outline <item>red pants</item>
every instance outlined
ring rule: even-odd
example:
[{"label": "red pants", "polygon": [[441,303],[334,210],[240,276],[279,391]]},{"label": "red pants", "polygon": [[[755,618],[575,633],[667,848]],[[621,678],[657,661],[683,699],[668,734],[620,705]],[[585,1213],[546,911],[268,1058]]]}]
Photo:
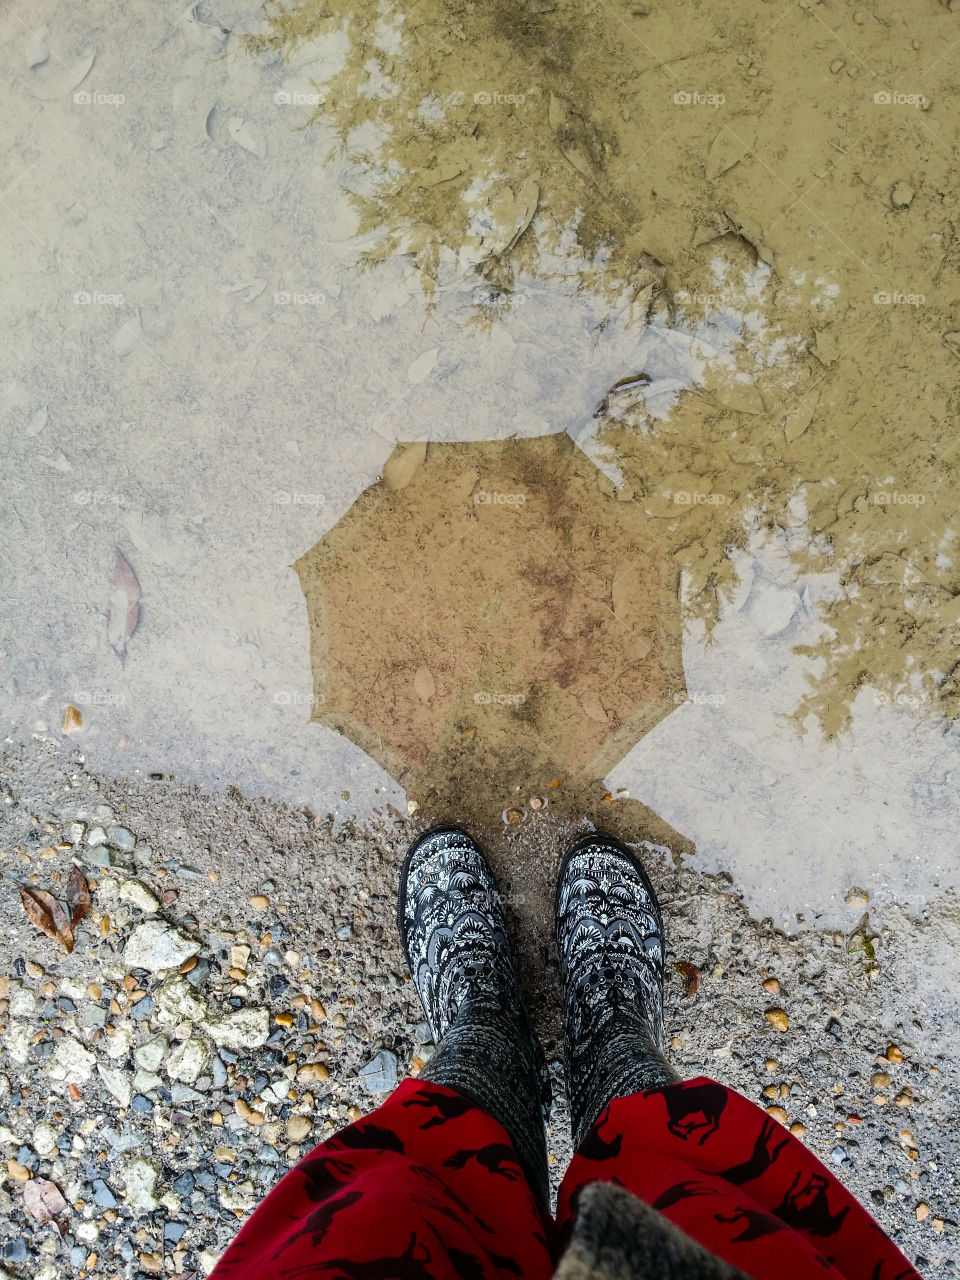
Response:
[{"label": "red pants", "polygon": [[571,1225],[571,1205],[579,1188],[593,1181],[615,1181],[651,1205],[704,1246],[757,1280],[920,1280],[917,1273],[856,1200],[801,1143],[750,1101],[703,1076],[612,1101],[571,1161],[560,1191],[557,1224],[535,1200],[505,1130],[465,1096],[425,1081],[405,1080],[381,1107],[316,1148],[280,1181],[247,1221],[212,1273],[213,1280],[392,1280],[490,1280],[507,1277],[548,1280]]}]

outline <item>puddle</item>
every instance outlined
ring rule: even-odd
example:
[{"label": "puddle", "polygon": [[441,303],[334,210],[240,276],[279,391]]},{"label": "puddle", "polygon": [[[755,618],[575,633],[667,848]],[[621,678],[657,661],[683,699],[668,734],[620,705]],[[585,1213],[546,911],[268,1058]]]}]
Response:
[{"label": "puddle", "polygon": [[[947,840],[957,821],[958,446],[952,434],[960,340],[957,237],[941,197],[953,181],[955,16],[940,5],[918,27],[893,4],[827,15],[806,2],[773,16],[764,3],[583,10],[567,2],[396,6],[372,0],[281,7],[223,0],[105,46],[83,10],[65,9],[41,36],[51,55],[37,63],[26,32],[0,50],[15,104],[1,213],[14,272],[0,376],[9,590],[1,639],[6,731],[67,736],[95,767],[116,775],[159,772],[350,817],[412,798],[423,814],[471,813],[487,825],[534,799],[692,851],[703,867],[727,867],[765,909],[796,915],[814,863],[825,900],[875,874],[876,892],[922,899],[960,876]],[[135,576],[140,598],[118,632],[117,551]],[[530,495],[529,507],[471,501],[482,492]],[[810,838],[808,808],[830,813]],[[779,877],[763,834],[776,829]]]}]

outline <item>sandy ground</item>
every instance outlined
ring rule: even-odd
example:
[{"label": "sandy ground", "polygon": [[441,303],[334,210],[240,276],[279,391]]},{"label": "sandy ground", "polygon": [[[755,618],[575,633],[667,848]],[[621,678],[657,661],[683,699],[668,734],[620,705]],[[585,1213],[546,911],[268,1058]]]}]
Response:
[{"label": "sandy ground", "polygon": [[[368,1088],[360,1071],[385,1050],[391,1074],[418,1071],[433,1049],[395,938],[393,883],[414,823],[388,813],[368,827],[335,826],[284,806],[211,796],[175,783],[120,784],[92,774],[51,743],[7,752],[0,817],[2,944],[0,1135],[6,1167],[0,1198],[5,1273],[45,1280],[61,1275],[204,1275],[256,1201],[310,1145],[384,1096]],[[957,1180],[957,994],[950,977],[960,923],[956,907],[943,905],[924,919],[851,895],[843,930],[805,930],[797,939],[751,917],[729,878],[686,870],[668,848],[647,843],[641,849],[660,893],[668,929],[667,1025],[673,1059],[684,1074],[711,1073],[765,1106],[839,1173],[927,1276],[955,1275],[960,1187]],[[548,1135],[555,1186],[571,1153],[558,1059],[559,997],[549,916],[556,859],[570,828],[539,814],[529,827],[487,844],[510,908],[523,984],[551,1062],[556,1101]],[[94,903],[69,956],[27,924],[14,882],[60,890],[72,860],[85,867]],[[24,1179],[48,1178],[63,1192],[62,1238],[30,1221],[23,1208]],[[153,920],[163,939],[145,951],[142,932]],[[700,980],[688,994],[690,965]]]},{"label": "sandy ground", "polygon": [[[531,992],[550,950],[544,898],[557,845],[587,818],[646,842],[670,914],[675,958],[703,971],[694,997],[671,976],[671,1026],[684,1070],[708,1070],[786,1113],[932,1275],[951,1273],[956,1220],[957,776],[956,358],[960,352],[955,218],[957,4],[847,8],[825,1],[629,5],[306,2],[293,14],[249,0],[216,0],[196,6],[8,5],[0,24],[8,143],[0,160],[3,581],[0,652],[7,799],[2,820],[0,1112],[9,1275],[199,1273],[302,1145],[374,1101],[355,1073],[383,1047],[409,1068],[420,1022],[389,924],[398,858],[417,820],[471,811],[504,879],[521,895],[516,918]],[[342,568],[335,624],[355,605],[367,664],[344,662],[331,687],[317,660],[334,594],[297,578],[360,515],[442,473],[444,446],[529,442],[567,432],[664,571],[651,587],[634,552],[585,565],[563,543],[593,503],[477,539],[442,563],[423,528],[408,545],[375,520],[364,527],[365,568],[429,586],[449,614],[464,576],[485,565],[470,596],[496,671],[545,668],[564,597],[629,617],[628,638],[671,639],[670,704],[621,741],[632,703],[616,679],[616,645],[577,659],[578,688],[555,662],[537,743],[518,760],[497,703],[473,740],[467,627],[454,653],[435,636],[429,662],[367,633],[397,618]],[[60,887],[74,857],[98,880],[94,913],[68,958],[27,925],[15,882]],[[136,926],[155,916],[197,935],[193,1016],[174,1019],[165,973],[123,963]],[[24,1218],[23,1179],[53,1178],[70,1203],[64,1242]],[[621,749],[594,771],[572,764],[578,714]],[[216,1041],[233,1000],[260,1040],[247,1057]],[[372,741],[377,725],[411,726],[419,764]],[[155,1069],[157,1036],[186,1045],[171,1075]],[[420,464],[397,486],[397,442],[414,442]],[[537,1005],[555,1037],[556,993],[548,976]],[[420,508],[443,522],[451,503],[424,489]],[[763,1018],[775,1000],[790,1017],[783,1034]],[[491,556],[514,574],[499,602]],[[551,1136],[563,1167],[562,1107]],[[560,492],[548,465],[537,492]]]}]

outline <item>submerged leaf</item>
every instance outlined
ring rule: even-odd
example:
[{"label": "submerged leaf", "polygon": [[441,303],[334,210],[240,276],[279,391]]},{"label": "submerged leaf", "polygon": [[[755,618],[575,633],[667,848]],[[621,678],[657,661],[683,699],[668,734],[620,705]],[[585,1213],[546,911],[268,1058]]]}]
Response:
[{"label": "submerged leaf", "polygon": [[18,886],[24,911],[30,921],[47,936],[59,942],[68,953],[72,952],[74,943],[71,925],[60,903],[49,892],[22,886]]},{"label": "submerged leaf", "polygon": [[70,912],[70,924],[75,927],[89,912],[91,902],[88,883],[86,878],[77,866],[73,866],[69,876],[66,888],[66,899]]},{"label": "submerged leaf", "polygon": [[135,573],[121,551],[117,547],[115,567],[112,582],[113,587],[108,608],[107,631],[109,642],[122,663],[125,662],[127,643],[136,629],[139,619],[140,586]]}]

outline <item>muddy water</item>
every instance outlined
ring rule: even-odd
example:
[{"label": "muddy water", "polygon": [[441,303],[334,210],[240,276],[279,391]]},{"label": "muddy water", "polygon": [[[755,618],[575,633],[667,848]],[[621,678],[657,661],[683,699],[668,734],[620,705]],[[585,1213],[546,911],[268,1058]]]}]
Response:
[{"label": "muddy water", "polygon": [[620,501],[620,492],[564,433],[518,441],[471,444],[400,445],[384,466],[383,476],[296,565],[308,607],[314,675],[314,719],[348,735],[403,783],[413,802],[431,816],[515,823],[547,806],[576,815],[611,800],[601,780],[643,734],[686,699],[681,656],[680,610],[675,569],[657,541],[656,526],[636,503]]},{"label": "muddy water", "polygon": [[853,10],[807,0],[782,9],[765,4],[581,6],[563,2],[385,5],[310,1],[275,16],[249,46],[261,58],[279,53],[298,65],[288,87],[323,92],[313,118],[336,129],[354,163],[353,199],[371,242],[370,262],[403,255],[426,297],[434,298],[448,274],[474,274],[490,287],[476,304],[476,322],[494,325],[521,277],[573,277],[580,288],[647,315],[655,328],[692,337],[702,376],[651,403],[646,395],[620,401],[600,428],[631,500],[658,526],[657,544],[685,580],[685,608],[711,625],[736,579],[729,550],[742,545],[745,525],[777,530],[801,508],[806,532],[790,548],[799,568],[837,574],[836,596],[821,609],[830,630],[810,651],[822,673],[796,711],[832,735],[847,726],[852,702],[862,684],[934,716],[957,714],[956,640],[960,611],[960,571],[955,563],[958,443],[950,427],[960,352],[959,249],[949,196],[958,132],[955,44],[960,16],[933,2],[913,11],[889,2]]}]

